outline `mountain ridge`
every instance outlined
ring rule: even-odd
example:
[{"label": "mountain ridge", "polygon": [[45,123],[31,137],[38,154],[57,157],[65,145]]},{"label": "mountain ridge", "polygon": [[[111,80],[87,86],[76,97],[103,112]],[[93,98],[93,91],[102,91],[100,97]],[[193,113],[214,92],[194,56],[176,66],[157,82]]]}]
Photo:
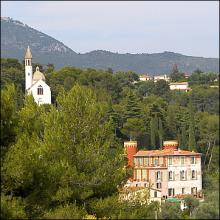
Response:
[{"label": "mountain ridge", "polygon": [[167,51],[160,53],[121,53],[104,50],[95,50],[84,53],[77,53],[60,41],[21,22],[10,18],[1,18],[1,33],[2,37],[1,42],[1,57],[13,57],[22,60],[26,49],[28,45],[31,47],[33,53],[34,61],[44,64],[53,63],[57,69],[66,66],[74,66],[82,68],[95,68],[104,69],[111,68],[115,71],[134,71],[140,74],[143,73],[156,74],[161,73],[165,73],[169,74],[172,68],[173,64],[177,64],[180,71],[192,73],[191,72],[198,68],[204,71],[209,71],[218,72],[219,68],[219,58],[210,58],[189,56],[178,53]]}]

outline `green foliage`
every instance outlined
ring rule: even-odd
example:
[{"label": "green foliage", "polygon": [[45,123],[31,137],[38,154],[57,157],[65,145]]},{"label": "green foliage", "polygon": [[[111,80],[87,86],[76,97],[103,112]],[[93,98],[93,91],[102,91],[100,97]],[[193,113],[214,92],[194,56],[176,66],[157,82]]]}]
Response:
[{"label": "green foliage", "polygon": [[8,84],[1,92],[1,154],[2,152],[1,156],[3,156],[7,150],[9,146],[9,145],[13,143],[15,139],[15,127],[17,123],[16,114],[16,93],[15,86],[12,84]]},{"label": "green foliage", "polygon": [[64,204],[66,205],[62,205],[53,210],[48,211],[43,217],[45,219],[81,219],[86,215],[86,211],[84,209],[80,208],[73,204]]},{"label": "green foliage", "polygon": [[139,118],[141,117],[141,113],[140,102],[138,98],[135,93],[131,90],[128,90],[128,91],[125,98],[124,109],[125,107],[124,117],[125,121],[130,118]]},{"label": "green foliage", "polygon": [[126,122],[124,123],[122,131],[123,132],[128,136],[130,137],[130,140],[136,140],[140,135],[144,133],[144,121],[142,119],[138,118],[128,118]]},{"label": "green foliage", "polygon": [[188,80],[190,85],[194,85],[209,84],[214,84],[215,80],[218,79],[218,75],[217,73],[209,72],[202,72],[202,71],[197,69],[197,70],[194,71],[190,76]]},{"label": "green foliage", "polygon": [[159,217],[159,219],[182,219],[182,212],[180,208],[180,204],[179,203],[175,203],[165,202],[166,203],[162,204],[161,211]]},{"label": "green foliage", "polygon": [[77,85],[68,92],[64,92],[58,96],[58,109],[52,106],[48,110],[46,105],[38,106],[33,102],[32,96],[27,97],[24,108],[19,113],[20,118],[19,133],[19,137],[15,145],[10,148],[4,161],[3,170],[4,192],[15,192],[23,197],[27,206],[28,212],[28,216],[39,216],[43,214],[44,210],[54,209],[61,204],[76,200],[80,204],[87,201],[91,197],[97,197],[104,196],[116,191],[118,186],[127,177],[123,168],[124,162],[123,151],[114,139],[114,135],[112,132],[111,124],[106,120],[106,107],[105,103],[98,102],[94,92],[90,89],[86,89]]},{"label": "green foliage", "polygon": [[[44,105],[38,106],[34,101],[32,96],[23,96],[24,72],[23,67],[17,60],[3,59],[1,86],[1,146],[4,150],[2,160],[2,167],[3,217],[26,218],[85,218],[90,215],[100,218],[125,219],[154,219],[156,210],[159,218],[165,219],[210,218],[216,219],[219,217],[218,200],[219,150],[219,99],[218,89],[209,87],[213,82],[209,80],[203,85],[192,84],[192,91],[188,93],[181,93],[177,91],[169,91],[166,82],[162,80],[156,83],[152,81],[138,82],[138,75],[132,72],[121,72],[113,73],[109,70],[81,69],[73,67],[66,67],[54,72],[53,64],[48,64],[45,68],[47,83],[51,86],[54,105]],[[132,205],[126,202],[118,202],[117,188],[130,175],[123,168],[126,162],[124,158],[122,143],[129,138],[135,139],[146,149],[156,149],[162,146],[163,140],[178,139],[181,148],[187,150],[195,150],[202,153],[203,181],[205,200],[198,205],[191,197],[188,202],[191,208],[182,212],[174,205],[164,204],[160,214],[157,208],[157,204],[143,205],[138,204]],[[12,82],[16,85],[7,85]]]},{"label": "green foliage", "polygon": [[144,204],[142,205],[138,204],[132,205],[131,203],[127,202],[120,202],[117,197],[118,196],[114,195],[103,199],[95,200],[91,201],[90,206],[91,213],[96,213],[96,216],[99,218],[121,219],[154,219],[155,215],[155,211],[159,212],[158,211],[159,206],[157,202],[153,202],[150,204]]},{"label": "green foliage", "polygon": [[184,200],[186,204],[188,213],[191,217],[193,211],[199,206],[199,201],[191,196],[187,196]]},{"label": "green foliage", "polygon": [[3,194],[1,194],[1,219],[25,219],[26,217],[25,211],[24,209],[24,205],[20,198],[13,197],[13,198],[10,196],[6,196]]},{"label": "green foliage", "polygon": [[196,145],[195,132],[195,127],[194,116],[194,112],[191,101],[189,104],[189,113],[190,117],[189,120],[190,118],[189,123],[189,142],[188,147],[189,145],[189,150],[192,151],[196,149]]}]

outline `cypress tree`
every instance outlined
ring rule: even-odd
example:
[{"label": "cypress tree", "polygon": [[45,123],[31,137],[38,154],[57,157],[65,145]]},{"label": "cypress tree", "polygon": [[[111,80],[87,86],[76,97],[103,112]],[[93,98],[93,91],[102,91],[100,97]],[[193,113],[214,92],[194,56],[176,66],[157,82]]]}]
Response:
[{"label": "cypress tree", "polygon": [[187,143],[186,127],[184,124],[181,128],[181,148],[184,150],[188,150]]},{"label": "cypress tree", "polygon": [[160,149],[162,149],[163,143],[163,136],[164,134],[162,122],[161,118],[159,118],[159,130],[158,131],[159,137]]},{"label": "cypress tree", "polygon": [[150,131],[151,137],[151,147],[154,149],[156,149],[156,140],[158,132],[158,119],[156,114],[155,116],[151,118],[150,125],[150,129],[151,133]]},{"label": "cypress tree", "polygon": [[189,115],[190,113],[189,121],[190,119],[189,124],[189,141],[188,139],[189,150],[191,151],[196,149],[195,131],[194,113],[192,103],[190,99],[189,108]]}]

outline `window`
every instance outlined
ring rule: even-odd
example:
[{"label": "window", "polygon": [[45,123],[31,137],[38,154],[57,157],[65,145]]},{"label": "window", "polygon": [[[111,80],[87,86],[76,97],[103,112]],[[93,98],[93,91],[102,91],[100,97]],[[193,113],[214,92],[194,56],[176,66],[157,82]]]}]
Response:
[{"label": "window", "polygon": [[197,187],[192,187],[191,190],[191,194],[197,194]]},{"label": "window", "polygon": [[174,188],[169,188],[168,191],[168,196],[174,196],[175,194]]},{"label": "window", "polygon": [[142,179],[146,180],[147,178],[147,170],[146,169],[142,169]]},{"label": "window", "polygon": [[180,170],[180,180],[186,180],[186,171],[182,170],[181,172]]},{"label": "window", "polygon": [[182,194],[185,194],[185,188],[182,188]]},{"label": "window", "polygon": [[196,171],[194,170],[192,170],[192,174],[191,178],[194,179],[196,179]]},{"label": "window", "polygon": [[159,164],[159,159],[157,158],[155,158],[155,166],[158,166]]},{"label": "window", "polygon": [[144,159],[144,166],[147,166],[149,162],[148,163],[148,158],[146,156]]},{"label": "window", "polygon": [[169,171],[168,174],[168,180],[174,180],[174,172],[173,171]]},{"label": "window", "polygon": [[38,85],[37,91],[38,96],[39,95],[43,95],[43,89],[41,85],[39,87]]},{"label": "window", "polygon": [[156,187],[157,189],[161,189],[162,188],[161,183],[156,183]]},{"label": "window", "polygon": [[143,158],[139,158],[140,166],[143,166]]},{"label": "window", "polygon": [[158,171],[156,173],[156,180],[161,180],[161,173],[162,172]]},{"label": "window", "polygon": [[136,171],[137,177],[136,175],[137,180],[140,180],[141,178],[141,171],[142,170],[138,169]]},{"label": "window", "polygon": [[196,163],[195,158],[196,157],[191,157],[191,164],[195,164]]},{"label": "window", "polygon": [[170,156],[168,159],[168,164],[171,165],[172,165],[172,158]]},{"label": "window", "polygon": [[154,196],[156,199],[157,195],[157,191],[154,191]]},{"label": "window", "polygon": [[184,157],[181,157],[181,165],[185,164],[184,163]]}]

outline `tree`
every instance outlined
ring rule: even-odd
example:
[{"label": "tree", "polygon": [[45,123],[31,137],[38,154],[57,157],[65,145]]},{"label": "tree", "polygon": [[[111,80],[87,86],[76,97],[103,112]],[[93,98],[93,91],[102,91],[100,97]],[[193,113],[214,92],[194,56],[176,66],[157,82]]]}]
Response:
[{"label": "tree", "polygon": [[44,214],[43,218],[46,219],[82,219],[86,214],[86,210],[82,208],[80,208],[73,204],[64,204],[66,205],[62,205],[53,210],[51,210],[48,212]]},{"label": "tree", "polygon": [[122,131],[131,138],[129,139],[132,140],[136,140],[142,133],[143,135],[144,129],[144,121],[142,119],[136,118],[128,118],[126,122],[124,123]]},{"label": "tree", "polygon": [[184,200],[186,204],[188,213],[190,217],[192,214],[192,213],[195,209],[196,208],[199,206],[199,202],[198,199],[196,199],[190,196],[187,196]]},{"label": "tree", "polygon": [[161,213],[160,211],[159,218],[162,219],[182,219],[182,212],[180,208],[180,204],[178,202],[177,204],[175,203],[165,202],[165,204],[162,204],[161,209]]},{"label": "tree", "polygon": [[159,80],[155,83],[154,94],[158,96],[162,96],[168,92],[169,91],[169,87],[168,83],[164,80]]},{"label": "tree", "polygon": [[140,118],[141,116],[141,110],[139,100],[137,96],[132,90],[128,90],[128,92],[125,98],[125,106],[124,119],[127,120],[129,118]]},{"label": "tree", "polygon": [[10,84],[5,86],[5,88],[1,90],[1,154],[2,157],[8,149],[9,145],[13,143],[15,140],[15,128],[17,123],[16,120],[16,90],[14,84]]},{"label": "tree", "polygon": [[164,134],[162,122],[161,118],[159,118],[159,126],[158,133],[159,137],[160,149],[162,149],[163,143],[163,136]]},{"label": "tree", "polygon": [[178,64],[174,64],[172,68],[172,71],[170,75],[170,78],[172,82],[176,82],[180,81],[185,80],[185,76],[184,73],[179,72],[177,65]]},{"label": "tree", "polygon": [[158,119],[156,115],[155,116],[151,118],[150,124],[150,128],[151,134],[150,132],[151,136],[151,148],[154,149],[156,148],[156,135],[158,127]]},{"label": "tree", "polygon": [[24,205],[21,199],[16,197],[12,198],[3,194],[1,194],[1,219],[23,219],[27,218],[26,213],[25,215]]},{"label": "tree", "polygon": [[181,128],[181,138],[180,147],[184,150],[188,150],[187,136],[186,131],[186,125],[184,124]]},{"label": "tree", "polygon": [[193,107],[191,101],[189,104],[189,116],[190,114],[189,123],[189,143],[188,141],[189,145],[188,143],[189,149],[190,151],[195,150],[196,150],[196,146],[195,131],[194,113]]},{"label": "tree", "polygon": [[20,116],[22,130],[15,145],[10,148],[4,161],[2,170],[3,188],[5,193],[13,195],[15,193],[23,198],[25,203],[28,217],[38,217],[52,210],[52,214],[55,213],[64,213],[63,208],[72,209],[64,205],[71,204],[75,201],[77,206],[80,207],[85,203],[85,207],[90,198],[98,198],[107,196],[118,190],[117,186],[121,184],[123,180],[127,178],[126,172],[123,168],[125,164],[122,150],[115,139],[111,124],[106,118],[106,105],[98,101],[93,90],[76,85],[68,92],[64,92],[60,94],[57,101],[58,105],[57,108],[53,106],[37,106],[29,100],[19,114]]}]

